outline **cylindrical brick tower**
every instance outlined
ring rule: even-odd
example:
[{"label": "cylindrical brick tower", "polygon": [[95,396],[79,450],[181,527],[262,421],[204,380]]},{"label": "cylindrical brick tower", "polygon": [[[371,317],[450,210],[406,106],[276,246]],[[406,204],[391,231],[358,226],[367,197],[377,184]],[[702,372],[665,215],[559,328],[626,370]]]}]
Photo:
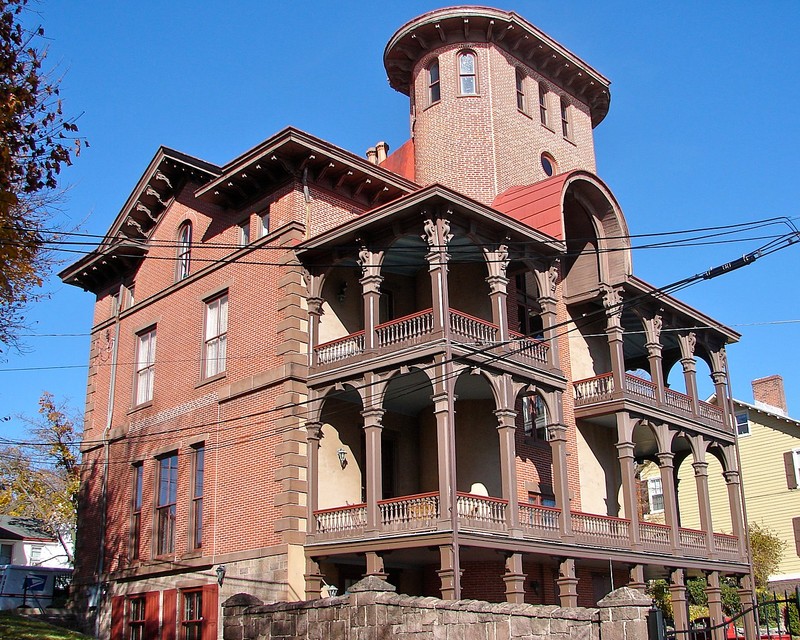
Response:
[{"label": "cylindrical brick tower", "polygon": [[572,169],[596,170],[592,130],[607,114],[610,98],[607,79],[517,14],[496,9],[470,6],[441,9],[417,17],[396,31],[384,51],[384,63],[392,87],[410,97],[411,113],[411,132],[414,142],[415,180],[421,184],[441,183],[486,204],[511,186],[530,184]]}]

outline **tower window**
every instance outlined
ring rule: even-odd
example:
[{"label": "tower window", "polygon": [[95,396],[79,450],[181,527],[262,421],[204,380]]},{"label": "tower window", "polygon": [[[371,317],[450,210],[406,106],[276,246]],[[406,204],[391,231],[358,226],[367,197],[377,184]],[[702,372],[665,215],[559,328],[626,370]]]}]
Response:
[{"label": "tower window", "polygon": [[555,161],[553,157],[549,154],[545,152],[541,156],[541,165],[546,175],[550,177],[557,173],[557,166]]},{"label": "tower window", "polygon": [[458,59],[460,95],[477,95],[476,55],[468,50],[459,54]]},{"label": "tower window", "polygon": [[548,92],[547,88],[543,85],[539,84],[538,90],[539,106],[540,120],[542,125],[549,127],[548,116],[547,96]]},{"label": "tower window", "polygon": [[564,138],[570,139],[572,136],[572,130],[570,119],[569,104],[566,100],[562,98],[560,103],[560,107],[562,128],[562,133]]},{"label": "tower window", "polygon": [[524,86],[524,82],[525,76],[521,70],[517,69],[516,72],[516,87],[517,109],[523,112],[526,112],[525,95]]},{"label": "tower window", "polygon": [[428,69],[429,99],[429,104],[433,104],[440,101],[441,97],[440,75],[439,62],[436,58],[430,65]]},{"label": "tower window", "polygon": [[190,272],[191,247],[192,239],[192,227],[191,223],[187,221],[180,228],[178,236],[177,259],[178,266],[177,275],[177,279],[181,280],[189,276]]}]

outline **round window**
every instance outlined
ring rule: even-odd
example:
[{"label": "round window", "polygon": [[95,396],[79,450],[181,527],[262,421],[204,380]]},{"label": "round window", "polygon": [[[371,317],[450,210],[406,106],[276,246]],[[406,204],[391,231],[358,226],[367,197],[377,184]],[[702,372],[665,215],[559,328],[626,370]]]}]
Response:
[{"label": "round window", "polygon": [[553,176],[556,172],[556,164],[554,159],[548,153],[543,153],[541,156],[541,164],[543,169],[545,173],[548,177]]}]

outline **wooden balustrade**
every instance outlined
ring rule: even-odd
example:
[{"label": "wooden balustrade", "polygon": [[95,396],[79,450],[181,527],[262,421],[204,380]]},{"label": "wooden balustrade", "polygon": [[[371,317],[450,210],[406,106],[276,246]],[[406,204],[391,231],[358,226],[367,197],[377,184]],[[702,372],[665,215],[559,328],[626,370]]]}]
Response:
[{"label": "wooden balustrade", "polygon": [[[699,413],[701,417],[723,424],[724,420],[724,413],[721,407],[702,401],[698,401],[699,409]],[[732,431],[731,426],[726,430]]]},{"label": "wooden balustrade", "polygon": [[559,524],[560,509],[557,508],[521,503],[519,505],[520,512],[519,516],[520,520],[520,524],[527,533],[537,537],[542,537],[550,539],[558,539],[560,535]]},{"label": "wooden balustrade", "polygon": [[614,389],[614,381],[612,373],[607,373],[595,377],[574,382],[574,389],[575,398],[577,406],[584,405],[611,399]]},{"label": "wooden balustrade", "polygon": [[316,529],[318,537],[336,539],[357,537],[363,534],[366,524],[366,504],[358,504],[315,511]]},{"label": "wooden balustrade", "polygon": [[432,332],[433,328],[433,315],[432,310],[428,309],[381,324],[376,327],[377,341],[379,348],[415,340]]},{"label": "wooden balustrade", "polygon": [[680,546],[692,555],[704,555],[708,552],[707,545],[707,534],[702,531],[680,528],[679,531]]},{"label": "wooden balustrade", "polygon": [[670,389],[665,389],[665,404],[690,415],[692,414],[692,402],[690,396]]},{"label": "wooden balustrade", "polygon": [[509,332],[512,340],[510,347],[512,354],[516,354],[540,364],[548,364],[548,359],[549,345],[544,341],[529,337],[523,335],[515,332]]},{"label": "wooden balustrade", "polygon": [[506,513],[507,501],[500,499],[459,492],[457,496],[457,510],[459,517],[459,521],[463,526],[498,531],[504,531],[506,527]]},{"label": "wooden balustrade", "polygon": [[327,364],[341,360],[360,354],[364,351],[364,332],[362,331],[322,344],[314,349],[317,364],[321,365]]},{"label": "wooden balustrade", "polygon": [[573,532],[579,541],[592,544],[600,542],[612,543],[616,541],[626,544],[629,539],[629,521],[621,518],[577,512],[572,512],[571,515]]},{"label": "wooden balustrade", "polygon": [[411,531],[434,528],[439,517],[439,497],[437,492],[416,495],[378,501],[381,518],[381,523],[383,531]]},{"label": "wooden balustrade", "polygon": [[655,402],[657,397],[656,389],[656,385],[652,382],[631,374],[626,373],[625,378],[627,392],[645,399]]},{"label": "wooden balustrade", "polygon": [[491,344],[497,342],[497,335],[498,329],[496,325],[481,319],[471,316],[460,311],[451,309],[449,314],[450,320],[450,328],[453,334],[485,344]]},{"label": "wooden balustrade", "polygon": [[641,543],[646,550],[665,552],[670,546],[670,527],[666,525],[656,523],[640,522],[639,527]]}]

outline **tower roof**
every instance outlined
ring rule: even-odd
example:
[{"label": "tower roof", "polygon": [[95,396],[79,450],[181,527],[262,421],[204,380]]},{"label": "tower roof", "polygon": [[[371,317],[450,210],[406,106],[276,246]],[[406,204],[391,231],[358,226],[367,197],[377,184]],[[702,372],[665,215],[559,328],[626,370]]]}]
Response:
[{"label": "tower roof", "polygon": [[463,42],[491,42],[504,49],[589,105],[591,110],[592,125],[597,126],[607,114],[610,102],[609,81],[581,59],[517,14],[493,8],[472,6],[455,6],[426,13],[405,24],[392,36],[384,51],[384,63],[391,87],[409,96],[412,72],[416,63],[428,51],[445,44]]}]

